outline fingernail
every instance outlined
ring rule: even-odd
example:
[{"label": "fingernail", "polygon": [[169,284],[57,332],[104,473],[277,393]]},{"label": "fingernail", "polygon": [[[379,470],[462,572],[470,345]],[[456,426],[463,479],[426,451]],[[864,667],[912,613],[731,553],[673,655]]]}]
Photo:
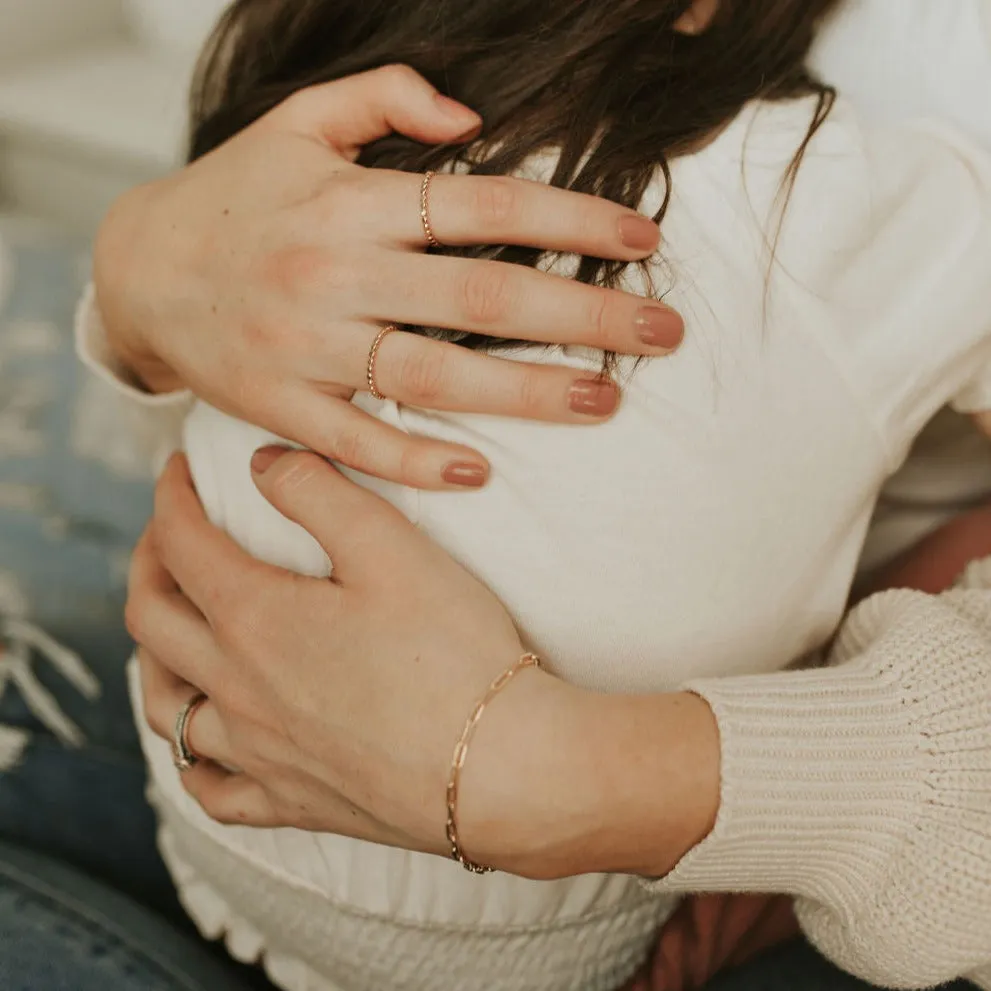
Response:
[{"label": "fingernail", "polygon": [[657,246],[660,235],[659,227],[649,219],[639,216],[625,216],[619,222],[619,231],[621,240],[624,245],[632,249],[645,251],[652,250]]},{"label": "fingernail", "polygon": [[434,98],[437,105],[446,116],[458,122],[463,122],[466,129],[463,135],[458,137],[468,137],[473,131],[477,133],[481,126],[481,117],[475,112],[461,103],[452,99],[441,93],[435,93]]},{"label": "fingernail", "polygon": [[634,321],[636,331],[641,341],[649,346],[671,351],[678,347],[683,338],[683,325],[677,314],[667,307],[647,305],[640,308]]},{"label": "fingernail", "polygon": [[254,473],[259,474],[264,474],[274,463],[277,460],[288,451],[288,448],[275,445],[269,445],[256,450],[251,459],[251,468]]},{"label": "fingernail", "polygon": [[476,463],[466,462],[452,462],[445,467],[442,472],[442,478],[446,483],[468,487],[480,487],[484,485],[487,479],[488,473],[485,467]]},{"label": "fingernail", "polygon": [[606,416],[614,411],[618,403],[619,393],[614,383],[603,379],[578,380],[572,387],[569,393],[569,406],[575,413],[594,416]]}]

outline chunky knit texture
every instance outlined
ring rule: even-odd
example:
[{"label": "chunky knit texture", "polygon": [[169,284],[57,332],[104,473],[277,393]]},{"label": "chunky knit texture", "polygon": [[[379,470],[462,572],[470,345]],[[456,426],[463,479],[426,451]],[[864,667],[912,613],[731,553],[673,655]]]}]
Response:
[{"label": "chunky knit texture", "polygon": [[703,680],[686,686],[707,700],[716,714],[722,737],[722,805],[715,831],[652,889],[667,892],[768,890],[795,894],[800,923],[813,943],[844,968],[877,985],[914,988],[938,984],[964,974],[983,988],[991,988],[991,593],[990,560],[968,570],[963,587],[935,598],[911,591],[886,592],[862,603],[845,623],[826,668],[767,676]]}]

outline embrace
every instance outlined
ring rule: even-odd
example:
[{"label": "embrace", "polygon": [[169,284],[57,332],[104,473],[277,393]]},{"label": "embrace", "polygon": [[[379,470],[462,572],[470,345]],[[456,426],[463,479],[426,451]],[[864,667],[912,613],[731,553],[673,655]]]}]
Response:
[{"label": "embrace", "polygon": [[991,990],[991,577],[989,512],[904,511],[879,499],[937,413],[968,438],[991,423],[991,155],[940,120],[878,124],[811,62],[819,34],[845,13],[845,0],[237,0],[217,28],[196,80],[189,168],[121,199],[100,231],[93,284],[78,316],[81,355],[153,423],[164,466],[153,519],[134,555],[127,623],[138,646],[130,674],[164,858],[192,920],[286,991],[603,991],[682,986],[650,969],[657,942],[684,940],[695,987],[736,958],[802,931],[820,953],[868,986],[926,987],[961,978]]}]

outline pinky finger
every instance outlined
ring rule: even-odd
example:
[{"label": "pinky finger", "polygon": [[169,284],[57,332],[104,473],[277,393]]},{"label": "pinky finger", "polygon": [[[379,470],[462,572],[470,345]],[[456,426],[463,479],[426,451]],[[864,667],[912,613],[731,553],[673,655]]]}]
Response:
[{"label": "pinky finger", "polygon": [[254,779],[244,774],[229,771],[214,762],[204,760],[183,773],[181,779],[184,788],[198,803],[210,818],[224,825],[242,825],[257,828],[275,828],[284,825],[265,789]]},{"label": "pinky finger", "polygon": [[305,446],[338,463],[354,470],[413,488],[429,490],[475,488],[483,486],[488,479],[489,465],[486,459],[472,448],[429,438],[411,436],[390,425],[383,423],[344,400],[328,397],[314,390],[294,397],[293,404],[280,410],[276,432],[283,436],[294,436]]}]

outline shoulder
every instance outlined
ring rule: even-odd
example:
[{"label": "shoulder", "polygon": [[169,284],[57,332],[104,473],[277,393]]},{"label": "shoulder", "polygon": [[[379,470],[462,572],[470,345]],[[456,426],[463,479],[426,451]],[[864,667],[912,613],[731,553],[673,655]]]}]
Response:
[{"label": "shoulder", "polygon": [[[818,101],[811,99],[750,105],[706,150],[677,164],[671,213],[665,223],[666,242],[675,258],[686,256],[706,271],[723,266],[717,287],[731,287],[738,298],[747,288],[767,341],[798,334],[809,335],[842,373],[896,455],[937,408],[957,398],[976,365],[988,364],[991,353],[991,155],[952,128],[929,121],[877,127],[842,97],[810,138]],[[789,170],[804,146],[799,167]]]},{"label": "shoulder", "polygon": [[955,0],[951,3],[934,3],[929,0],[861,0],[843,5],[822,31],[810,62],[821,78],[834,85],[873,121],[890,124],[926,115],[958,125],[973,138],[991,148],[991,107],[986,97],[991,88],[991,0]]}]

